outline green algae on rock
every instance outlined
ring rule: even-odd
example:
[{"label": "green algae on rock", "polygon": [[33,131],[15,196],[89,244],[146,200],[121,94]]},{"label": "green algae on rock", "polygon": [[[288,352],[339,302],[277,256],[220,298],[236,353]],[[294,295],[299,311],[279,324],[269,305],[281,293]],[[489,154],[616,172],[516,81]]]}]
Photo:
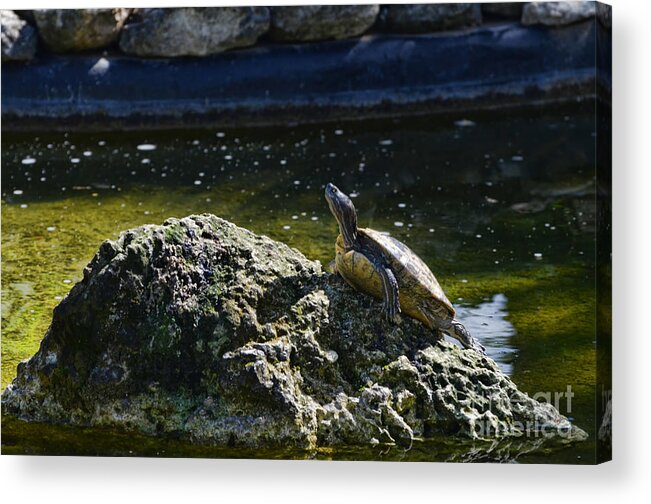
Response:
[{"label": "green algae on rock", "polygon": [[36,355],[19,366],[17,377],[2,395],[3,412],[20,419],[70,425],[118,427],[151,435],[179,438],[207,445],[256,448],[291,446],[309,448],[331,445],[393,443],[408,445],[416,438],[443,435],[478,438],[551,438],[574,442],[587,436],[549,404],[537,402],[518,390],[491,359],[438,340],[416,321],[405,320],[398,326],[385,323],[376,301],[360,295],[294,249],[210,215],[167,220],[162,226],[148,225],[122,233],[116,241],[105,241],[84,271],[84,277],[55,309],[52,323]]}]

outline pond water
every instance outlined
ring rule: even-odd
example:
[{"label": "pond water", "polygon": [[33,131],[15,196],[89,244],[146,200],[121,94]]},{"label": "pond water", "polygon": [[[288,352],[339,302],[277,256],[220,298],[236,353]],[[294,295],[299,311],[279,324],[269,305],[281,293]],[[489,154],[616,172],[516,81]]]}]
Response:
[{"label": "pond water", "polygon": [[[408,244],[432,269],[468,327],[521,389],[543,400],[555,398],[560,411],[589,433],[589,441],[566,448],[535,450],[516,458],[522,462],[594,463],[595,411],[595,286],[594,109],[580,104],[562,108],[453,116],[240,130],[217,129],[96,133],[3,133],[2,143],[2,389],[14,378],[17,363],[35,353],[50,321],[53,308],[81,277],[83,269],[104,239],[115,239],[122,229],[207,211],[288,244],[326,265],[332,258],[337,227],[322,196],[325,183],[333,182],[354,198],[361,226],[384,230]],[[381,451],[368,449],[328,450],[310,454],[281,450],[253,453],[218,450],[112,432],[31,425],[7,420],[3,421],[3,452],[131,455],[309,457],[339,459],[432,460],[472,460],[478,444],[441,439],[418,443],[410,450]],[[501,444],[486,459],[511,461],[511,446]]]}]

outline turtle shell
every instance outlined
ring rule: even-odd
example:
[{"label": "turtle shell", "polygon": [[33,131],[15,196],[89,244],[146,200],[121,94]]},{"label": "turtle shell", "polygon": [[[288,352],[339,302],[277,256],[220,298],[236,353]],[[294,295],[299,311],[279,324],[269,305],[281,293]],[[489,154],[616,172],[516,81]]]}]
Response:
[{"label": "turtle shell", "polygon": [[[452,319],[455,315],[455,310],[443,291],[434,275],[428,267],[414,252],[401,242],[390,236],[368,228],[362,228],[357,230],[360,238],[370,240],[378,247],[395,276],[398,283],[400,306],[403,313],[419,320],[432,329],[435,319]],[[335,262],[336,270],[349,284],[358,290],[380,299],[384,298],[381,279],[373,263],[360,252],[354,250],[346,251],[343,242],[343,236],[337,236]]]}]

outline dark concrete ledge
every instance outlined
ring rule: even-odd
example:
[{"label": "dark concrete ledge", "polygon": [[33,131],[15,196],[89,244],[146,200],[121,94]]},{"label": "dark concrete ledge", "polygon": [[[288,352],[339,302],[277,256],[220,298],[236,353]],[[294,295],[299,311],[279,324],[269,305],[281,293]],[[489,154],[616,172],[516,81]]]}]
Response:
[{"label": "dark concrete ledge", "polygon": [[115,55],[89,55],[43,56],[27,64],[2,64],[2,130],[139,128],[143,127],[252,126],[367,118],[388,116],[477,110],[565,101],[595,97],[596,22],[592,21],[560,28],[524,27],[518,24],[486,26],[463,32],[409,36],[366,36],[360,39],[295,45],[266,45],[205,58],[169,59],[141,59]]}]

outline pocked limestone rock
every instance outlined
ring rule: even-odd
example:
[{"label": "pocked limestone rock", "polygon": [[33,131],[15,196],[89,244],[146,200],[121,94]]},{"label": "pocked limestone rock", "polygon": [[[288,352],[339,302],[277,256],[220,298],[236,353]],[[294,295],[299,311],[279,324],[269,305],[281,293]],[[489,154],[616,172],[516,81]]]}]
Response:
[{"label": "pocked limestone rock", "polygon": [[115,8],[111,9],[41,9],[33,10],[33,15],[38,28],[39,34],[48,48],[56,52],[79,51],[106,47],[117,41],[121,30],[131,10],[124,8]]},{"label": "pocked limestone rock", "polygon": [[158,57],[203,56],[219,53],[233,48],[253,45],[269,28],[269,9],[265,7],[221,7],[217,8],[152,8],[139,10],[133,17],[133,22],[126,25],[120,39],[120,47],[124,53],[141,56]]},{"label": "pocked limestone rock", "polygon": [[305,41],[348,38],[360,35],[369,29],[375,22],[380,9],[379,5],[375,4],[368,5],[318,5],[271,7],[271,20],[270,37],[275,40],[284,41]]},{"label": "pocked limestone rock", "polygon": [[400,325],[389,324],[382,318],[378,302],[357,292],[294,249],[208,214],[168,220],[162,226],[148,225],[122,233],[116,241],[105,241],[84,271],[84,277],[54,310],[53,320],[36,355],[19,366],[17,377],[1,396],[3,413],[27,420],[76,425],[119,427],[159,436],[171,435],[202,444],[254,447],[289,446],[307,448],[346,444],[410,443],[416,438],[440,434],[468,439],[519,438],[519,442],[551,438],[575,441],[586,436],[550,405],[528,398],[489,358],[436,339],[419,323],[406,318]]}]

